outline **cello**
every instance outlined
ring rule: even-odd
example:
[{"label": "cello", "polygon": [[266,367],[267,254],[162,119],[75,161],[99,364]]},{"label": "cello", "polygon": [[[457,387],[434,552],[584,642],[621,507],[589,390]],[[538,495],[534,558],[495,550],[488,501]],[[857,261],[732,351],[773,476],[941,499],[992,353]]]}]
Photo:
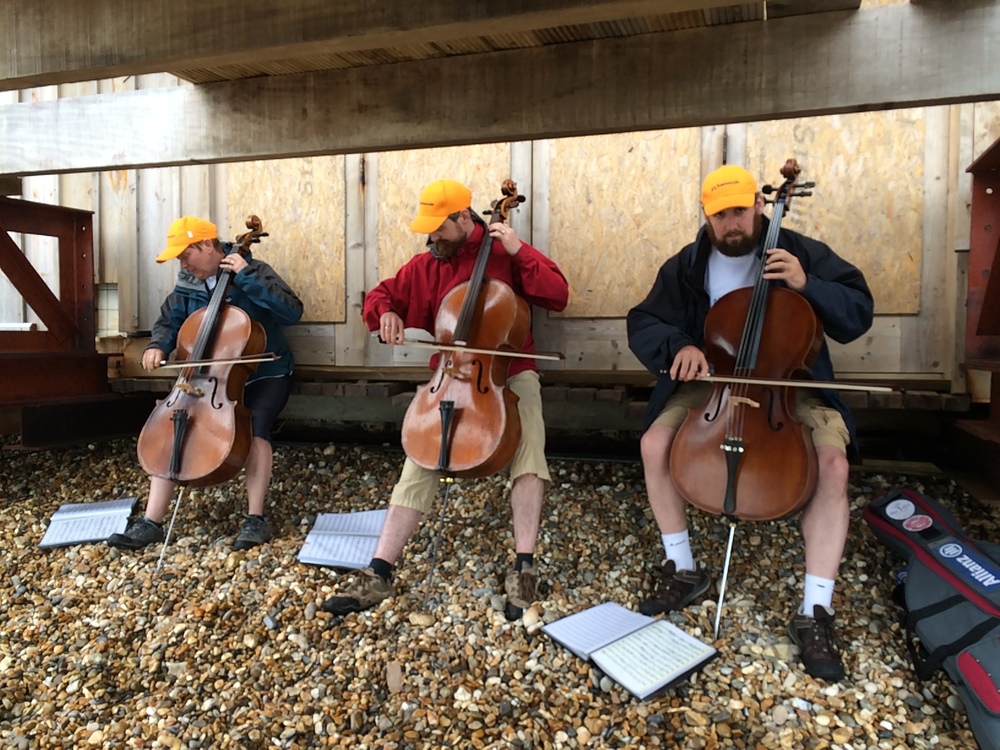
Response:
[{"label": "cello", "polygon": [[[266,346],[266,335],[260,323],[252,320],[245,311],[225,301],[233,273],[224,268],[218,278],[208,306],[192,313],[179,328],[176,346],[181,372],[167,397],[157,403],[138,437],[137,451],[139,462],[147,474],[194,487],[214,485],[231,479],[245,465],[252,442],[251,412],[242,404],[244,386]],[[245,223],[249,231],[237,237],[234,251],[246,256],[251,245],[267,235],[259,218],[251,214]]]},{"label": "cello", "polygon": [[[433,375],[427,384],[419,387],[404,416],[401,440],[406,455],[419,466],[458,477],[476,478],[493,475],[510,462],[520,441],[520,420],[517,408],[518,397],[505,386],[510,357],[504,355],[522,350],[530,328],[530,311],[527,304],[505,283],[485,276],[493,240],[487,225],[471,278],[450,290],[443,298],[435,319],[435,342],[445,345]],[[516,182],[509,179],[501,183],[502,198],[491,202],[493,222],[505,223],[511,209],[526,199],[517,193]]]},{"label": "cello", "polygon": [[710,513],[748,520],[770,520],[786,517],[801,509],[815,492],[818,475],[817,458],[808,427],[795,417],[795,380],[805,380],[824,342],[823,328],[807,300],[797,292],[763,279],[766,253],[777,246],[781,220],[794,195],[809,195],[795,186],[801,170],[795,160],[789,159],[780,171],[786,179],[777,190],[772,216],[760,252],[760,261],[755,286],[730,291],[711,307],[705,322],[705,356],[721,377],[760,379],[753,382],[715,382],[702,407],[692,408],[675,436],[669,460],[671,475],[680,494],[690,503]]}]

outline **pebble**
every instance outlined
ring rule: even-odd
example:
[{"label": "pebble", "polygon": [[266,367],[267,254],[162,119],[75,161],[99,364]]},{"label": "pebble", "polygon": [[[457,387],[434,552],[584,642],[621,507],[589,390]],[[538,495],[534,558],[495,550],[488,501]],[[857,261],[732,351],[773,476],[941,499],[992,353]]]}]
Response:
[{"label": "pebble", "polygon": [[[542,594],[517,622],[506,621],[501,584],[514,556],[506,476],[453,484],[433,575],[431,569],[439,508],[434,509],[407,545],[397,567],[397,596],[367,612],[335,618],[319,608],[349,574],[296,561],[306,534],[318,514],[385,508],[403,458],[398,450],[346,445],[276,445],[268,513],[275,539],[258,549],[237,553],[231,547],[246,501],[241,480],[186,493],[161,570],[155,570],[161,547],[127,553],[98,544],[42,550],[37,546],[52,515],[61,504],[146,495],[148,483],[135,458],[134,439],[59,450],[0,453],[0,522],[6,534],[0,560],[6,586],[0,589],[0,743],[3,747],[202,748],[422,747],[541,748],[603,747],[694,748],[968,748],[976,745],[954,685],[941,671],[921,684],[912,673],[891,592],[899,562],[866,528],[860,513],[874,495],[895,483],[910,486],[943,500],[972,538],[997,539],[1000,523],[947,477],[851,473],[851,535],[834,598],[848,676],[836,686],[806,676],[784,628],[799,602],[804,567],[797,519],[738,526],[715,659],[684,683],[644,702],[540,632],[543,624],[607,600],[634,610],[648,594],[663,551],[638,462],[551,460],[554,483],[546,496],[536,558]],[[717,584],[729,528],[717,518],[692,510],[689,515],[694,552]],[[666,618],[698,638],[709,639],[714,629],[717,587],[704,600]]]}]

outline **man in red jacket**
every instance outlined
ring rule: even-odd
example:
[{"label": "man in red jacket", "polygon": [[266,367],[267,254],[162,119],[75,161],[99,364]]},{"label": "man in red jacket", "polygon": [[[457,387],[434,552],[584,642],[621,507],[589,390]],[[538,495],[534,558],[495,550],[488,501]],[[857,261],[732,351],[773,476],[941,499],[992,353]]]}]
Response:
[{"label": "man in red jacket", "polygon": [[[537,249],[519,239],[513,228],[499,222],[488,225],[471,209],[471,192],[464,184],[443,179],[426,187],[421,193],[418,214],[410,226],[411,231],[429,235],[429,251],[414,256],[391,278],[384,280],[366,296],[362,313],[370,331],[378,331],[383,342],[402,345],[406,327],[434,331],[437,312],[446,293],[470,278],[486,231],[492,238],[486,276],[503,282],[529,304],[560,312],[568,302],[568,283],[556,264]],[[542,414],[539,378],[534,359],[516,358],[509,363],[507,387],[519,397],[518,408],[522,429],[519,445],[509,467],[512,484],[510,499],[514,531],[516,559],[505,580],[508,619],[517,619],[536,597],[537,577],[534,556],[544,492],[550,479],[544,452],[545,429]],[[327,600],[322,608],[337,615],[369,609],[396,593],[391,579],[393,567],[407,541],[431,507],[440,485],[438,472],[422,468],[407,457],[391,498],[390,504],[371,564],[344,588],[341,594]],[[535,351],[530,331],[523,350]]]}]

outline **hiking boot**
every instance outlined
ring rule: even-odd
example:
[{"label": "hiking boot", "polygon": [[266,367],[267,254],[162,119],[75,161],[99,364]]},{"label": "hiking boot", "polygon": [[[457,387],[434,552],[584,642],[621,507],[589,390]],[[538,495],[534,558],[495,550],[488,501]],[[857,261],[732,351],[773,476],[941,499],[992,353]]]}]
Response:
[{"label": "hiking boot", "polygon": [[120,549],[137,550],[154,543],[164,541],[164,535],[162,526],[154,523],[144,515],[130,518],[123,533],[115,533],[106,540],[108,545]]},{"label": "hiking boot", "polygon": [[821,605],[814,605],[813,618],[803,614],[796,614],[789,623],[788,631],[790,638],[800,648],[800,657],[807,673],[812,677],[833,682],[839,681],[844,677],[845,671],[840,655],[840,643],[834,631],[834,611]]},{"label": "hiking boot", "polygon": [[353,612],[360,612],[374,607],[378,604],[396,593],[393,584],[379,576],[371,567],[359,570],[355,579],[346,587],[341,595],[329,598],[321,606],[321,610],[338,615],[343,615]]},{"label": "hiking boot", "polygon": [[707,573],[702,569],[677,571],[675,561],[667,560],[663,566],[659,583],[653,596],[641,603],[639,609],[642,614],[649,616],[670,612],[684,607],[706,592],[710,584]]},{"label": "hiking boot", "polygon": [[271,532],[270,527],[266,519],[261,516],[246,515],[243,522],[240,530],[233,545],[235,550],[248,550],[271,540]]},{"label": "hiking boot", "polygon": [[523,610],[531,606],[537,596],[538,591],[537,570],[534,565],[524,565],[520,571],[513,569],[509,571],[505,579],[504,590],[507,596],[507,603],[505,609],[505,616],[510,621],[519,619],[523,615]]}]

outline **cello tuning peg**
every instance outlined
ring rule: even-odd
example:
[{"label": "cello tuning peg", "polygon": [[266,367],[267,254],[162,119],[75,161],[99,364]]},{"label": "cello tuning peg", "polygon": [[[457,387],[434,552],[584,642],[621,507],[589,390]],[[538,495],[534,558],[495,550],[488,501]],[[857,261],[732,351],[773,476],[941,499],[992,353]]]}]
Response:
[{"label": "cello tuning peg", "polygon": [[762,194],[770,194],[776,192],[776,188],[769,184],[765,184],[761,189]]},{"label": "cello tuning peg", "polygon": [[811,181],[810,181],[799,184],[801,185],[799,186],[806,189],[810,189],[815,187],[815,182]]}]

